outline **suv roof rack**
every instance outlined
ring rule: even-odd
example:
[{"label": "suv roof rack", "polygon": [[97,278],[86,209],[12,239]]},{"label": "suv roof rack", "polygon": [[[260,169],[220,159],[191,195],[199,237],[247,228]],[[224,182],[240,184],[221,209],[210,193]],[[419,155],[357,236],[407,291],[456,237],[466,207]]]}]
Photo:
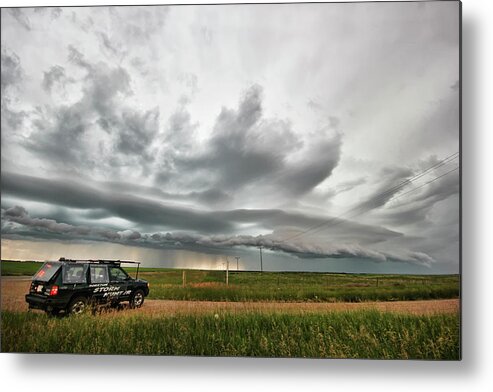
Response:
[{"label": "suv roof rack", "polygon": [[111,264],[129,263],[130,264],[141,264],[141,262],[132,261],[120,260],[99,259],[68,259],[64,257],[60,257],[59,261],[64,262],[77,262],[90,263]]},{"label": "suv roof rack", "polygon": [[96,259],[98,260],[92,259],[86,259],[88,260],[80,259],[82,260],[74,259],[68,259],[64,257],[60,257],[59,260],[61,262],[71,262],[75,263],[80,262],[84,263],[105,264],[120,266],[121,263],[132,264],[137,264],[137,268],[136,275],[135,279],[138,279],[139,269],[141,262],[132,261],[120,260]]}]

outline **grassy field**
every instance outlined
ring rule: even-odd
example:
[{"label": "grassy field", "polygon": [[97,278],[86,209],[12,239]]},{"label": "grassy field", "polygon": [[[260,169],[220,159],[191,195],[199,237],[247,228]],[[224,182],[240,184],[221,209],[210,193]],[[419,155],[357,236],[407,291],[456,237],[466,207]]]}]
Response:
[{"label": "grassy field", "polygon": [[[124,317],[117,312],[95,316],[88,314],[73,317],[51,318],[41,313],[3,311],[1,320],[2,332],[1,343],[3,352],[35,352],[170,355],[341,358],[416,359],[459,359],[459,314],[418,315],[387,313],[367,310],[303,313],[291,313],[246,311],[241,313],[220,310],[198,314],[178,314],[172,315],[148,313],[128,314]],[[150,269],[142,268],[139,276],[150,282],[152,299],[247,301],[301,301],[305,302],[426,299],[437,298],[454,298],[459,296],[459,277],[455,275],[431,276],[354,274],[251,272],[231,272],[226,287],[224,271],[185,270],[186,281],[183,285],[183,271],[176,269]],[[40,263],[2,262],[2,275],[31,275],[39,269]],[[135,269],[126,268],[133,275]]]},{"label": "grassy field", "polygon": [[1,260],[1,272],[2,276],[18,276],[27,275],[31,276],[41,267],[42,263],[36,262],[19,262],[7,261]]},{"label": "grassy field", "polygon": [[[339,301],[351,302],[370,301],[384,301],[457,298],[459,294],[459,275],[424,276],[420,275],[393,275],[347,274],[292,272],[229,272],[229,285],[225,285],[225,271],[186,270],[186,284],[183,286],[183,270],[174,269],[142,268],[139,277],[149,281],[151,288],[149,298],[156,299],[225,301],[307,301],[316,302]],[[41,267],[39,263],[23,263],[2,261],[2,275],[31,275]],[[129,273],[134,274],[136,269],[126,268]]]},{"label": "grassy field", "polygon": [[49,318],[43,314],[3,312],[2,317],[2,352],[39,352],[62,353],[228,356],[277,357],[346,358],[409,359],[440,359],[459,360],[459,315],[415,316],[363,311],[362,312],[298,315],[246,313],[242,314],[225,313],[205,315],[162,317],[137,316],[124,318],[118,317],[94,317],[88,314],[65,318]]}]

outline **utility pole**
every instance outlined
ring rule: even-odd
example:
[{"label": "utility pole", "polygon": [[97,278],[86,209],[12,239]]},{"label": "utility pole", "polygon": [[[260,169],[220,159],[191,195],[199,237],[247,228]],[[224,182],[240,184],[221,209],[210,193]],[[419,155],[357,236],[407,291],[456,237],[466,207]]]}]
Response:
[{"label": "utility pole", "polygon": [[260,254],[260,271],[263,272],[263,268],[262,253],[262,246],[259,246]]},{"label": "utility pole", "polygon": [[239,269],[239,265],[238,260],[239,262],[240,257],[236,256],[235,258],[237,262],[237,272]]},{"label": "utility pole", "polygon": [[229,285],[229,260],[227,256],[226,259],[226,285]]}]

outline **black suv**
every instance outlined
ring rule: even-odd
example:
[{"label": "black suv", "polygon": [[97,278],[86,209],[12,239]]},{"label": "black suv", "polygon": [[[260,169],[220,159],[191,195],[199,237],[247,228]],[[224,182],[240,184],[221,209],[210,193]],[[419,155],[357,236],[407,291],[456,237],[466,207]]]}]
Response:
[{"label": "black suv", "polygon": [[[75,314],[82,313],[88,305],[94,305],[107,304],[115,306],[124,301],[129,301],[130,307],[134,308],[141,307],[149,291],[148,281],[138,279],[139,262],[134,262],[115,260],[69,260],[61,257],[58,262],[45,262],[38,272],[33,277],[29,293],[25,297],[30,309],[40,309],[52,315],[56,315],[62,312],[69,314]],[[121,263],[128,263],[137,264],[137,271],[135,279],[129,276],[121,267]]]}]

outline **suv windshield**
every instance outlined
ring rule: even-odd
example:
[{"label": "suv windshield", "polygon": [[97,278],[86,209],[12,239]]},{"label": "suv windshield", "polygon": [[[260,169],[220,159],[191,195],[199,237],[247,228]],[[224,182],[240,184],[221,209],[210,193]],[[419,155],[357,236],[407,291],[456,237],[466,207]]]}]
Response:
[{"label": "suv windshield", "polygon": [[43,265],[33,278],[33,280],[47,282],[54,276],[59,269],[61,265],[61,263],[55,262],[47,262],[43,264]]}]

